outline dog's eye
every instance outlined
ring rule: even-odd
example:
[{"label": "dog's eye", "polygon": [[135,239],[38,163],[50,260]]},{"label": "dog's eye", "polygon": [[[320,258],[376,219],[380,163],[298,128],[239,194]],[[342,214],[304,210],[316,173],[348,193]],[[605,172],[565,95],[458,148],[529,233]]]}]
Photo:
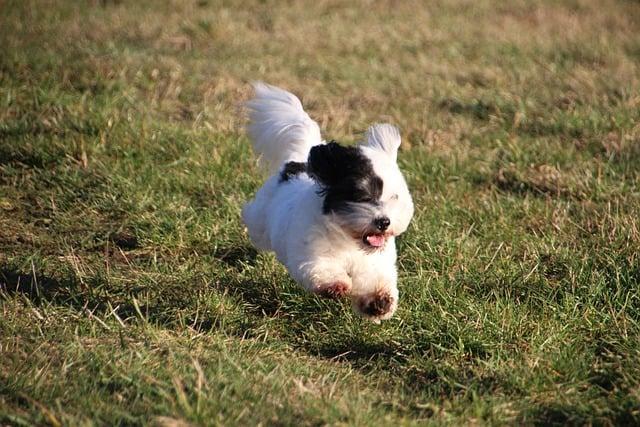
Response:
[{"label": "dog's eye", "polygon": [[392,195],[390,199],[393,200],[398,200],[399,197],[398,194],[393,194],[395,195]]},{"label": "dog's eye", "polygon": [[355,202],[360,203],[369,203],[375,201],[370,193],[370,192],[362,190],[363,189],[357,189],[353,192],[352,196],[352,200]]}]

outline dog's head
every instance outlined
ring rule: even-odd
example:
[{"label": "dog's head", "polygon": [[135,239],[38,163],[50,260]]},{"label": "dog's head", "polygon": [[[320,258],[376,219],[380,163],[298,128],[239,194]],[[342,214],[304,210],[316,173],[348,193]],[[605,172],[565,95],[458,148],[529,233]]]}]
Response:
[{"label": "dog's head", "polygon": [[413,203],[405,181],[396,163],[398,149],[401,141],[398,130],[390,125],[375,125],[368,130],[365,142],[356,146],[342,146],[335,142],[314,146],[310,151],[307,167],[309,175],[321,185],[324,198],[323,207],[324,213],[334,215],[338,224],[366,250],[377,250],[384,247],[389,237],[398,235],[405,231],[413,215]]}]

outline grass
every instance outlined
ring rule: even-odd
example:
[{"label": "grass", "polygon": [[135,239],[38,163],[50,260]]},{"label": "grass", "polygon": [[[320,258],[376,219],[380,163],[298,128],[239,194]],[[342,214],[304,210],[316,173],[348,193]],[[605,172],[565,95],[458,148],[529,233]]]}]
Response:
[{"label": "grass", "polygon": [[[620,425],[640,422],[640,7],[626,0],[377,2],[103,1],[1,1],[0,10],[0,425],[107,425],[216,425],[575,424]],[[351,143],[371,122],[390,121],[401,126],[404,139],[400,158],[417,205],[414,221],[399,243],[400,307],[394,319],[377,326],[355,317],[347,303],[328,302],[302,292],[271,255],[252,250],[239,219],[240,206],[261,184],[242,126],[241,103],[250,96],[249,82],[258,78],[297,92],[328,137]]]}]

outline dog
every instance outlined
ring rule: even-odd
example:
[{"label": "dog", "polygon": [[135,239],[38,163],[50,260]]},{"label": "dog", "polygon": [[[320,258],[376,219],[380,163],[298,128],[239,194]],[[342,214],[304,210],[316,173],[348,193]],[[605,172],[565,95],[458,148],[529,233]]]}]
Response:
[{"label": "dog", "polygon": [[395,238],[406,230],[413,215],[414,206],[407,184],[396,162],[401,139],[398,129],[390,124],[375,124],[368,129],[364,141],[356,146],[345,146],[334,141],[324,142],[318,124],[310,118],[295,95],[274,86],[259,82],[254,84],[255,97],[246,103],[249,115],[247,131],[260,162],[270,175],[253,199],[245,204],[242,210],[242,218],[252,242],[258,249],[273,251],[295,281],[312,293],[331,298],[349,297],[355,312],[376,323],[393,316],[398,302]]}]

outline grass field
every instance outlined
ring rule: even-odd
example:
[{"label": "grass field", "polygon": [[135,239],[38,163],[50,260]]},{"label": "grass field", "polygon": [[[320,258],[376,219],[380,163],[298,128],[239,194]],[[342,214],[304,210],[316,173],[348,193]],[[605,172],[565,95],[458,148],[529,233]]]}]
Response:
[{"label": "grass field", "polygon": [[[313,1],[24,1],[0,0],[0,425],[245,425],[574,424],[640,424],[640,2],[627,0],[371,2]],[[391,121],[403,130],[400,160],[417,205],[414,221],[399,243],[400,307],[394,319],[377,326],[355,316],[347,303],[321,300],[300,290],[273,256],[252,249],[239,218],[240,208],[261,183],[243,128],[242,102],[249,98],[251,80],[264,80],[296,92],[329,138],[353,143],[372,122]]]}]

